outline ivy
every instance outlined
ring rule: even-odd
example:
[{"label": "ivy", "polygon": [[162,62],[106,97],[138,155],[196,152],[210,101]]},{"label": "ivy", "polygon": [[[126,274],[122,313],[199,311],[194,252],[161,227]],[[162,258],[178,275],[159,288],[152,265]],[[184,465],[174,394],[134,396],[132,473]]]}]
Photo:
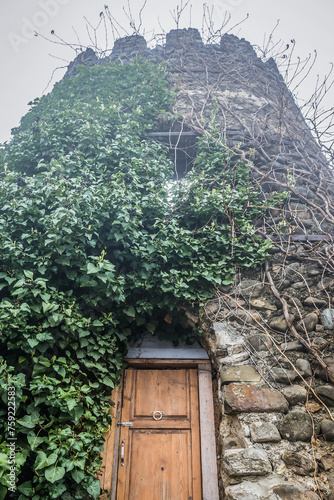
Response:
[{"label": "ivy", "polygon": [[[99,498],[100,490],[97,474],[101,465],[100,452],[103,446],[103,434],[110,425],[110,392],[118,382],[129,340],[146,330],[177,342],[195,340],[200,333],[184,327],[185,322],[177,307],[181,303],[200,307],[211,297],[215,286],[231,284],[236,269],[261,264],[271,244],[256,237],[254,225],[268,208],[248,181],[248,167],[222,144],[214,127],[197,141],[197,156],[193,170],[180,182],[172,183],[173,166],[164,145],[145,139],[145,131],[155,130],[172,105],[174,96],[168,89],[164,67],[139,59],[122,65],[116,63],[80,69],[76,76],[57,83],[50,94],[31,103],[31,109],[14,131],[14,139],[6,145],[0,159],[0,352],[1,422],[6,420],[7,387],[16,387],[16,434],[17,498],[40,500],[48,498],[77,499]],[[7,426],[0,427],[0,498],[5,498],[8,486]],[[170,324],[163,320],[167,313],[173,319]]]}]

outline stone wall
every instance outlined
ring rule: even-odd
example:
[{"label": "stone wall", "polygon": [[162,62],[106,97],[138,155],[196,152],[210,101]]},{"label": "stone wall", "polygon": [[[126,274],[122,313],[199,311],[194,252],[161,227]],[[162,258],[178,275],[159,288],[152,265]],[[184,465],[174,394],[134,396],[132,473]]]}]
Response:
[{"label": "stone wall", "polygon": [[[289,333],[280,305],[273,295],[260,270],[243,275],[230,290],[220,294],[208,304],[200,322],[204,332],[204,344],[212,358],[219,382],[219,403],[221,409],[218,452],[221,458],[222,497],[227,500],[298,499],[313,499],[320,498],[316,492],[318,487],[324,498],[334,499],[334,423],[332,417],[334,402],[334,386],[305,347]],[[310,291],[296,279],[298,272],[315,282],[315,268],[307,270],[296,267],[293,262],[289,276],[285,281],[286,290],[294,299],[303,315],[308,338],[313,346],[322,346],[333,337],[333,313],[327,306],[327,293],[316,287]],[[278,286],[279,258],[276,254],[270,267]],[[329,351],[325,361],[334,369],[334,358]],[[291,316],[296,311],[291,306]]]},{"label": "stone wall", "polygon": [[[149,49],[144,38],[137,35],[117,40],[110,58],[97,61],[95,55],[88,51],[80,56],[70,65],[67,76],[73,75],[79,64],[104,64],[110,60],[126,61],[138,55],[165,62],[168,68],[170,85],[178,89],[176,109],[187,128],[202,134],[214,110],[221,129],[222,140],[249,164],[252,180],[262,192],[264,198],[271,199],[273,192],[287,192],[287,198],[258,223],[258,235],[271,238],[274,243],[270,258],[262,268],[236,273],[234,286],[220,288],[215,297],[199,315],[187,310],[190,326],[200,325],[203,330],[203,343],[210,355],[218,381],[218,404],[220,411],[218,453],[221,461],[220,480],[221,499],[230,500],[275,500],[334,499],[334,357],[333,348],[334,326],[334,253],[333,244],[334,210],[333,206],[334,180],[333,174],[272,59],[266,62],[259,59],[249,42],[231,35],[224,35],[218,45],[205,45],[196,29],[172,30],[167,36],[165,45]],[[170,124],[175,129],[180,130],[180,125]]]}]

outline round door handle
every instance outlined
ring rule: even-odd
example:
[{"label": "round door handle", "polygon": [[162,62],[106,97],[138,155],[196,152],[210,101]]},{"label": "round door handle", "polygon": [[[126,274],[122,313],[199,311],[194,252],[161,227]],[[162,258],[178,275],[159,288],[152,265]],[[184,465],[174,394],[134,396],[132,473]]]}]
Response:
[{"label": "round door handle", "polygon": [[153,419],[157,421],[162,419],[162,418],[164,414],[164,412],[160,411],[159,411],[155,410],[157,411],[152,411],[151,413],[153,417]]}]

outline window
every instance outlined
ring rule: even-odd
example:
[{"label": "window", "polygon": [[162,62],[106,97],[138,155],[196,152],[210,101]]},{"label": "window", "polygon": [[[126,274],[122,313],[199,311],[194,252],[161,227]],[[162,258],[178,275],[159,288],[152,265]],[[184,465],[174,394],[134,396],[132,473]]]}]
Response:
[{"label": "window", "polygon": [[192,168],[195,158],[195,144],[197,135],[196,132],[188,130],[184,131],[185,130],[176,131],[178,130],[170,130],[168,131],[163,131],[149,132],[146,136],[152,139],[157,140],[167,146],[170,152],[170,157],[174,165],[173,180],[177,181],[186,175]]}]

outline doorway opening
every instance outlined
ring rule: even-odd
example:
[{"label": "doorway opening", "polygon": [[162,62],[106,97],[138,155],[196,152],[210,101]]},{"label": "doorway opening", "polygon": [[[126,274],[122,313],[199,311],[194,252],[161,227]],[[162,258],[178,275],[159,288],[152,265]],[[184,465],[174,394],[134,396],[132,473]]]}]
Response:
[{"label": "doorway opening", "polygon": [[104,462],[104,471],[101,481],[102,486],[108,493],[102,499],[123,500],[219,500],[212,388],[211,363],[205,350],[198,344],[175,347],[169,341],[160,341],[151,335],[139,340],[129,351],[126,359],[128,367],[123,374],[121,387],[114,390],[113,397],[116,403],[112,428],[106,437],[106,444],[103,458]]}]

